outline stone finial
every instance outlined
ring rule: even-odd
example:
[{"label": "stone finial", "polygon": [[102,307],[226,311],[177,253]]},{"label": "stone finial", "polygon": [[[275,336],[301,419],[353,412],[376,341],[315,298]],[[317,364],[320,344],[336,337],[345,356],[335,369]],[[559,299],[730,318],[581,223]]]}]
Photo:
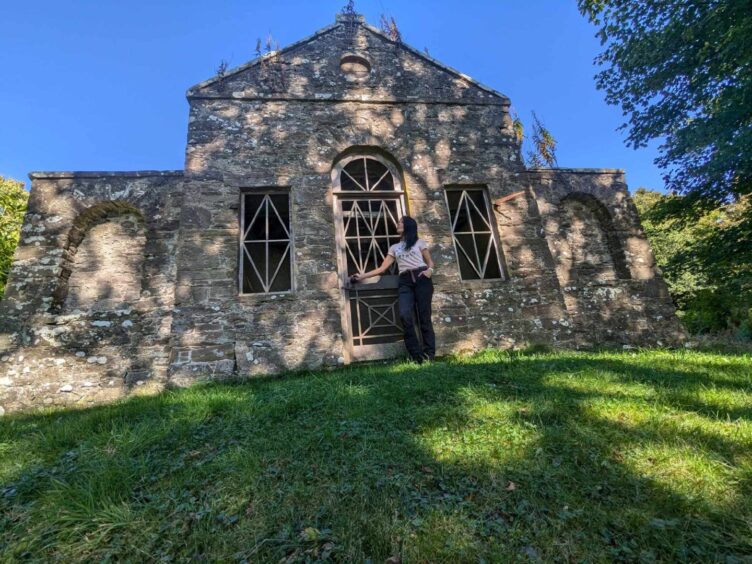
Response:
[{"label": "stone finial", "polygon": [[356,12],[355,5],[355,0],[348,0],[346,5],[343,7],[341,12],[337,14],[336,21],[339,22],[363,22],[364,18]]},{"label": "stone finial", "polygon": [[355,9],[355,0],[348,0],[346,4],[342,9],[343,10],[339,13],[347,18],[351,19],[358,15]]}]

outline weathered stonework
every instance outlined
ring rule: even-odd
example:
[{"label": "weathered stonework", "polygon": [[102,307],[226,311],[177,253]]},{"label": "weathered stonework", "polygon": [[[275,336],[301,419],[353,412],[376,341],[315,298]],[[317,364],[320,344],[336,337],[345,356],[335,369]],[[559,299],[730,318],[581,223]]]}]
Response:
[{"label": "weathered stonework", "polygon": [[[185,171],[128,173],[33,173],[31,200],[5,298],[0,307],[0,404],[6,411],[33,406],[108,401],[139,390],[160,389],[169,383],[183,386],[204,378],[243,377],[286,370],[338,365],[356,360],[347,337],[346,278],[338,251],[333,174],[338,162],[351,155],[374,155],[393,164],[405,191],[407,211],[418,219],[436,262],[434,312],[439,354],[490,347],[522,347],[534,342],[559,347],[666,345],[680,343],[683,335],[620,171],[579,169],[525,170],[511,124],[508,99],[401,43],[395,43],[361,21],[339,17],[337,23],[292,46],[189,89],[189,129]],[[241,191],[263,192],[272,188],[289,194],[293,291],[275,294],[241,294],[239,286],[239,223]],[[505,279],[466,281],[460,276],[445,191],[456,187],[481,187],[488,195],[505,270]]]},{"label": "weathered stonework", "polygon": [[137,390],[159,390],[166,384],[176,271],[175,254],[182,201],[182,172],[145,172],[141,173],[34,173],[29,205],[5,298],[0,304],[0,364],[3,376],[0,380],[0,403],[6,410],[39,406],[112,400]]}]

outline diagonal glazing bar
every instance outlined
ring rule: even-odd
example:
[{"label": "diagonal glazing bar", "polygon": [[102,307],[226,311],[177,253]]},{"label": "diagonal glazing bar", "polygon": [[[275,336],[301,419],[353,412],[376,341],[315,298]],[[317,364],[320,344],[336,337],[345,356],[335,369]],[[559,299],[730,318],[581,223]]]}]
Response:
[{"label": "diagonal glazing bar", "polygon": [[481,262],[479,253],[477,245],[477,240],[474,232],[474,228],[471,217],[470,213],[470,209],[468,201],[471,201],[466,191],[462,193],[466,196],[465,198],[466,214],[467,212],[468,221],[470,224],[471,230],[473,230],[473,234],[471,238],[472,239],[475,258],[475,265],[477,265],[476,271],[478,271],[480,267]]},{"label": "diagonal glazing bar", "polygon": [[244,244],[244,250],[247,257],[253,269],[257,276],[258,280],[262,286],[265,292],[269,291],[265,285],[264,278],[259,271],[247,247]]},{"label": "diagonal glazing bar", "polygon": [[482,276],[484,279],[487,270],[489,259],[490,259],[492,250],[495,250],[495,242],[492,236],[489,237],[489,241],[484,260],[482,267],[482,272],[483,272]]},{"label": "diagonal glazing bar", "polygon": [[266,237],[265,246],[265,271],[266,281],[265,292],[268,292],[270,287],[269,280],[269,259],[270,255],[269,250],[269,244],[268,240],[269,236],[269,205],[270,199],[268,195],[265,198],[265,239]]},{"label": "diagonal glazing bar", "polygon": [[[481,211],[472,199],[468,198],[469,201],[478,213],[478,214],[486,226],[490,231],[491,227],[487,215],[488,215],[487,210]],[[473,225],[473,229],[475,229],[474,226],[471,221],[471,225]]]},{"label": "diagonal glazing bar", "polygon": [[373,204],[372,200],[368,200],[368,212],[362,212],[363,221],[366,226],[368,230],[368,236],[373,236],[375,231],[374,224],[374,212],[372,208]]},{"label": "diagonal glazing bar", "polygon": [[289,242],[277,266],[269,283],[269,288],[272,287],[281,268],[284,263],[290,249],[290,245]]},{"label": "diagonal glazing bar", "polygon": [[457,206],[455,210],[455,215],[452,221],[452,231],[456,233],[458,219],[459,219],[466,192],[463,190],[460,195],[460,198],[458,202]]},{"label": "diagonal glazing bar", "polygon": [[482,274],[479,270],[476,264],[465,249],[464,249],[462,245],[456,237],[454,237],[455,244],[458,249],[462,252],[467,259],[471,266],[478,276],[482,278]]},{"label": "diagonal glazing bar", "polygon": [[370,187],[371,191],[376,190],[378,186],[384,178],[390,175],[390,171],[386,170],[373,186]]},{"label": "diagonal glazing bar", "polygon": [[284,222],[282,218],[278,211],[276,206],[273,201],[269,197],[269,203],[271,207],[279,221],[284,230],[284,231],[288,238],[290,237],[290,233],[287,226],[285,220]]},{"label": "diagonal glazing bar", "polygon": [[[375,328],[376,323],[382,319],[389,321],[386,317],[390,312],[394,306],[394,304],[385,304],[379,307],[386,309],[381,313],[378,312],[374,306],[369,305],[368,303],[361,299],[360,300],[366,307],[369,313],[369,323],[365,331],[360,335],[364,336],[368,334],[368,332]],[[372,312],[376,317],[374,320],[371,316]]]},{"label": "diagonal glazing bar", "polygon": [[350,245],[346,245],[347,252],[351,259],[354,265],[359,273],[365,272],[362,261],[360,259],[360,252],[358,252],[358,256],[356,257],[352,250]]},{"label": "diagonal glazing bar", "polygon": [[344,169],[342,169],[342,173],[344,174],[364,191],[367,191],[367,189],[363,187],[361,183],[359,182]]},{"label": "diagonal glazing bar", "polygon": [[244,239],[246,239],[250,230],[261,211],[263,207],[263,199],[262,202],[259,206],[250,222],[249,222],[247,227],[244,233]]}]

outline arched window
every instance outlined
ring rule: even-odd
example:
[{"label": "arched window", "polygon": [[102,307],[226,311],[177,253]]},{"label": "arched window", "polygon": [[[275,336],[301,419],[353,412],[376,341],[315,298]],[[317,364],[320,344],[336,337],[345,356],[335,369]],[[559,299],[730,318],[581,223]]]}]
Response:
[{"label": "arched window", "polygon": [[358,156],[350,160],[341,168],[340,185],[340,190],[347,191],[393,191],[399,188],[399,182],[387,162],[374,156]]},{"label": "arched window", "polygon": [[[405,198],[398,172],[392,163],[377,155],[359,156],[342,159],[334,169],[334,192],[338,202],[337,213],[341,215],[343,244],[346,249],[347,276],[360,272],[365,272],[380,266],[386,256],[390,246],[399,242],[400,237],[397,231],[397,224],[401,216],[405,214]],[[396,265],[392,268],[396,273]]]}]

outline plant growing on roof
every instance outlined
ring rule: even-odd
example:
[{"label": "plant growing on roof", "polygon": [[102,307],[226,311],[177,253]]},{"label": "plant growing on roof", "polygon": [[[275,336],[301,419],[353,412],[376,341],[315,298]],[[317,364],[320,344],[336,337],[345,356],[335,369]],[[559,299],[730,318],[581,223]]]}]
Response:
[{"label": "plant growing on roof", "polygon": [[260,59],[260,79],[263,85],[272,92],[284,92],[287,88],[287,84],[284,66],[286,63],[282,55],[279,42],[274,39],[270,32],[263,43],[264,47],[264,51],[262,51],[262,42],[261,38],[257,38],[255,53],[256,57]]},{"label": "plant growing on roof", "polygon": [[517,113],[513,111],[513,121],[512,126],[517,142],[522,144],[526,138],[532,143],[532,148],[527,150],[525,157],[525,163],[528,168],[554,168],[558,167],[558,162],[556,156],[556,150],[558,143],[554,137],[550,132],[543,124],[534,112],[532,112],[532,133],[529,138],[525,135],[522,121]]},{"label": "plant growing on roof", "polygon": [[382,13],[380,20],[380,28],[382,32],[393,41],[400,43],[402,42],[402,38],[401,33],[393,16],[388,17]]},{"label": "plant growing on roof", "polygon": [[227,61],[223,59],[218,66],[216,70],[216,75],[219,80],[219,86],[220,90],[223,90],[225,86],[225,79],[227,70],[229,65]]}]

